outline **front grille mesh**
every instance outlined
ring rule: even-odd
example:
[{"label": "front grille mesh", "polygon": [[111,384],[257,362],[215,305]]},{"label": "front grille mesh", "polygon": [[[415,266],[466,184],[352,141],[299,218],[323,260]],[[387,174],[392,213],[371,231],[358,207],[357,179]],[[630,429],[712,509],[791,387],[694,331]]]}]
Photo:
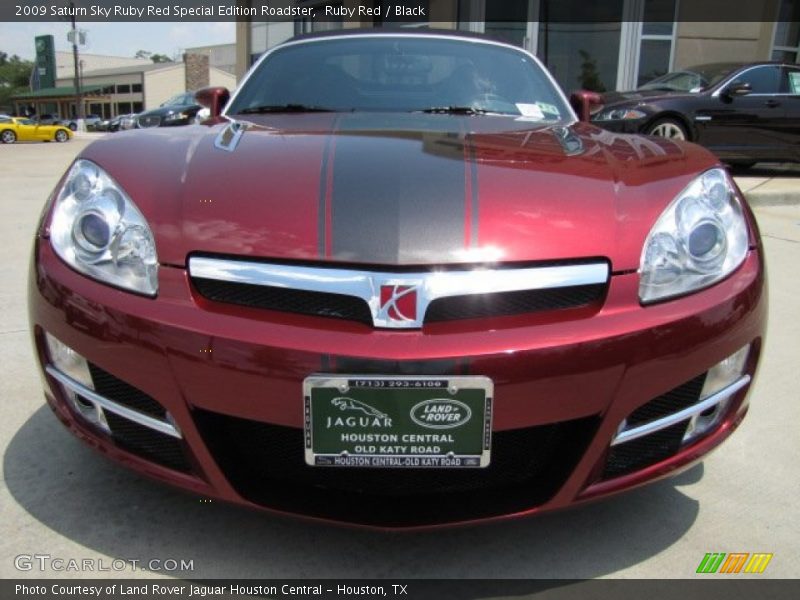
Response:
[{"label": "front grille mesh", "polygon": [[564,482],[584,451],[597,426],[596,417],[493,434],[491,465],[484,469],[442,470],[309,467],[304,463],[303,430],[259,422],[198,410],[195,414],[196,422],[212,454],[237,492],[252,502],[280,510],[357,523],[385,526],[407,526],[464,520],[508,513],[534,507],[550,499]]},{"label": "front grille mesh", "polygon": [[136,423],[109,411],[105,411],[105,416],[111,430],[115,443],[121,448],[146,459],[171,469],[187,473],[192,471],[181,441],[172,437]]},{"label": "front grille mesh", "polygon": [[658,397],[642,406],[629,415],[627,422],[628,427],[632,427],[662,418],[680,411],[691,406],[699,401],[700,396],[706,377],[706,373],[703,374],[681,385]]},{"label": "front grille mesh", "polygon": [[475,318],[506,316],[552,310],[581,307],[599,301],[605,293],[605,284],[597,284],[537,290],[528,290],[480,295],[439,298],[430,303],[426,315],[426,322],[431,322]]},{"label": "front grille mesh", "polygon": [[[645,468],[674,456],[680,449],[689,421],[688,418],[674,425],[630,441],[613,446],[609,451],[602,479],[608,479],[630,473]],[[650,401],[631,413],[626,420],[629,429],[676,413],[698,402],[707,374],[703,373],[689,381]]]},{"label": "front grille mesh", "polygon": [[337,294],[312,292],[283,288],[222,281],[200,278],[193,278],[192,280],[198,292],[203,296],[211,300],[257,308],[311,315],[337,318],[356,321],[371,325],[372,318],[368,305],[361,298]]},{"label": "front grille mesh", "polygon": [[89,362],[89,368],[95,390],[99,394],[124,406],[162,420],[166,417],[166,409],[145,393]]},{"label": "front grille mesh", "polygon": [[604,480],[626,474],[646,467],[655,464],[672,456],[678,452],[688,424],[688,419],[670,427],[655,432],[649,435],[612,447],[608,457],[603,476]]},{"label": "front grille mesh", "polygon": [[[166,467],[183,472],[191,472],[192,468],[188,460],[182,441],[173,437],[147,427],[116,414],[108,410],[104,410],[106,420],[111,430],[114,441],[121,448],[145,459]],[[98,394],[118,404],[163,421],[167,416],[167,411],[162,405],[140,390],[93,364],[88,364],[95,390]]]},{"label": "front grille mesh", "polygon": [[[216,302],[233,304],[255,308],[348,320],[370,325],[374,324],[370,309],[365,299],[342,294],[301,290],[279,287],[193,277],[191,281],[199,295]],[[607,283],[544,289],[536,289],[436,298],[429,304],[424,319],[425,323],[482,318],[499,317],[583,307],[601,302],[605,295]]]}]

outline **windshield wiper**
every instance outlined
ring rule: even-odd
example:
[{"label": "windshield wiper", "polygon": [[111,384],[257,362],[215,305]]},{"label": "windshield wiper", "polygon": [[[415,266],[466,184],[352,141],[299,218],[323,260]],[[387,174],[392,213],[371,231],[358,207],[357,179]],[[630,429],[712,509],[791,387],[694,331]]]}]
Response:
[{"label": "windshield wiper", "polygon": [[440,106],[438,107],[433,107],[416,111],[417,112],[439,114],[477,115],[492,114],[503,114],[485,109],[467,106]]},{"label": "windshield wiper", "polygon": [[294,113],[317,112],[334,112],[333,109],[319,106],[299,104],[290,104],[279,105],[265,105],[245,108],[238,112],[241,114],[279,113]]}]

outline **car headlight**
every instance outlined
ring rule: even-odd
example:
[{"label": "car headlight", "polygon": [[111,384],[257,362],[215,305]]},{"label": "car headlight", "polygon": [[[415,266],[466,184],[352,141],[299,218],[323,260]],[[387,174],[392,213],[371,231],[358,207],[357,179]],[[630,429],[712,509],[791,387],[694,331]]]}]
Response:
[{"label": "car headlight", "polygon": [[646,115],[644,112],[630,108],[618,108],[616,109],[612,109],[601,111],[597,119],[602,121],[619,120],[632,120],[644,118]]},{"label": "car headlight", "polygon": [[748,248],[748,231],[742,208],[728,175],[723,169],[715,168],[704,173],[691,182],[675,199],[661,215],[646,239],[640,261],[639,299],[644,304],[689,293],[708,286],[726,277],[744,261]]},{"label": "car headlight", "polygon": [[154,238],[145,218],[120,186],[99,166],[89,160],[77,160],[71,168],[56,198],[50,230],[51,244],[57,254],[73,268],[97,280],[125,289],[152,296],[156,295],[158,287],[157,273],[158,264]]}]

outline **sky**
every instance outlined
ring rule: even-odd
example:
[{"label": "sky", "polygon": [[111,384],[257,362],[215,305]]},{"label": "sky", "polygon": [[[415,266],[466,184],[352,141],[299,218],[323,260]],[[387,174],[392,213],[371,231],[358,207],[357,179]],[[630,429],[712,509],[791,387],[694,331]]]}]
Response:
[{"label": "sky", "polygon": [[[179,56],[185,48],[234,42],[236,22],[202,22],[94,22],[78,23],[78,28],[87,31],[87,45],[80,47],[81,52],[115,56],[134,56],[139,49],[170,56]],[[54,36],[56,51],[71,51],[71,44],[65,39],[71,24],[55,22],[18,23],[0,22],[0,50],[10,55],[16,54],[22,58],[31,60],[35,57],[34,36],[49,34]]]}]

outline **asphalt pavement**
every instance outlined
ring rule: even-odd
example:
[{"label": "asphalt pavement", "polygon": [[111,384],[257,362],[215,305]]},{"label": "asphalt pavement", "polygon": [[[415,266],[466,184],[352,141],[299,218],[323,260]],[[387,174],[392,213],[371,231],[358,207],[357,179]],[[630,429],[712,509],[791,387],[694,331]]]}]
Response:
[{"label": "asphalt pavement", "polygon": [[[0,145],[0,239],[4,244],[0,271],[0,362],[5,372],[0,380],[2,471],[0,493],[0,578],[73,577],[400,578],[691,578],[707,552],[765,552],[775,554],[764,574],[737,577],[794,578],[800,574],[800,506],[798,502],[800,353],[799,282],[795,269],[800,262],[800,171],[797,167],[760,165],[735,177],[752,201],[764,238],[769,271],[770,322],[765,353],[752,396],[750,413],[738,431],[704,462],[683,474],[607,500],[568,511],[520,521],[433,532],[385,534],[303,522],[204,500],[145,479],[108,461],[70,435],[45,406],[31,348],[26,315],[26,282],[33,232],[44,201],[73,157],[95,135],[82,133],[69,143]],[[88,560],[94,572],[53,569],[52,558]],[[187,568],[167,571],[168,560],[183,561]],[[50,559],[28,559],[35,555],[48,555]]]}]

